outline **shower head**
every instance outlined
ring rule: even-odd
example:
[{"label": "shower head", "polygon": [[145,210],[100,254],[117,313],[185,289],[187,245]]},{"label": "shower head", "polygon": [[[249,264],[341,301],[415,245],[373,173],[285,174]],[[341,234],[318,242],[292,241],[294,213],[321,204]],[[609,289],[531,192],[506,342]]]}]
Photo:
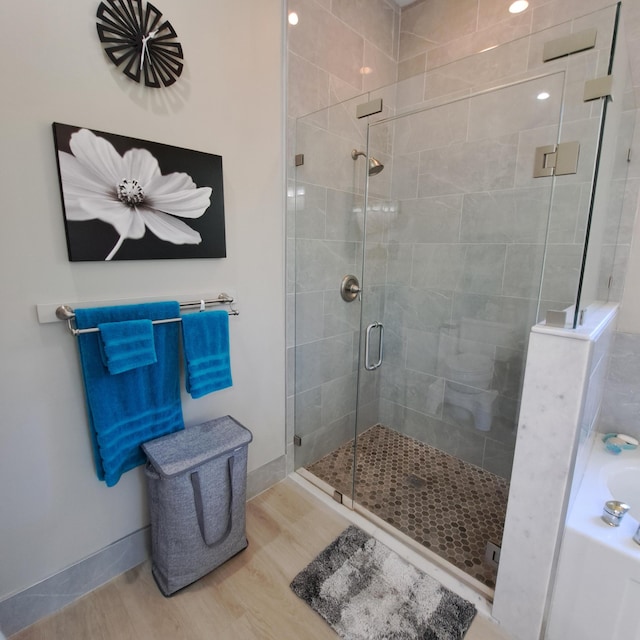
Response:
[{"label": "shower head", "polygon": [[[384,165],[371,155],[368,161],[369,166],[368,171],[368,175],[371,176],[379,174],[384,168]],[[351,153],[351,156],[354,161],[360,156],[367,156],[364,152],[353,149]]]},{"label": "shower head", "polygon": [[369,157],[369,164],[368,175],[371,176],[376,175],[384,169],[384,165],[378,161],[375,157]]}]

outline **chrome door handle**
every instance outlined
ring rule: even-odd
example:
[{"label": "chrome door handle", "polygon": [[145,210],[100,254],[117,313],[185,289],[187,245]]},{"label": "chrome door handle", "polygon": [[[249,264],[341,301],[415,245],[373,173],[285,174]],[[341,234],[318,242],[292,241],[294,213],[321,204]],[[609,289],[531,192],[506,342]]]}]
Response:
[{"label": "chrome door handle", "polygon": [[[373,371],[381,366],[383,359],[383,340],[384,328],[382,323],[378,322],[374,322],[367,327],[365,338],[365,369],[369,371]],[[377,362],[370,364],[370,350],[371,334],[372,330],[378,328],[379,330],[379,339],[378,358]]]}]

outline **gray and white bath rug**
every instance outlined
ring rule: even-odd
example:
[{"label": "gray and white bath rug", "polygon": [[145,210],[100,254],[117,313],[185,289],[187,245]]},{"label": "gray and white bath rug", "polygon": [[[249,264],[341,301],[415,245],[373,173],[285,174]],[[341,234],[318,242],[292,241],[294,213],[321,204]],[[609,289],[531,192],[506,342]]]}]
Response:
[{"label": "gray and white bath rug", "polygon": [[388,548],[355,526],[350,526],[296,576],[290,585],[295,594],[309,604],[344,640],[459,640],[464,637],[476,613],[474,605],[444,587],[440,583],[408,563]]}]

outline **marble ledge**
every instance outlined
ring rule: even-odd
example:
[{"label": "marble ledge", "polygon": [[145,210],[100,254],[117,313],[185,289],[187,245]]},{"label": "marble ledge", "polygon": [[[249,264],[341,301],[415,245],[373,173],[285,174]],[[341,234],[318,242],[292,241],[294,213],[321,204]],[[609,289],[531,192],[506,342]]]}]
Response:
[{"label": "marble ledge", "polygon": [[546,325],[544,321],[533,326],[531,330],[534,333],[544,334],[586,341],[597,339],[602,332],[614,318],[618,311],[619,303],[595,303],[587,308],[586,319],[585,323],[574,329],[569,327],[558,327]]}]

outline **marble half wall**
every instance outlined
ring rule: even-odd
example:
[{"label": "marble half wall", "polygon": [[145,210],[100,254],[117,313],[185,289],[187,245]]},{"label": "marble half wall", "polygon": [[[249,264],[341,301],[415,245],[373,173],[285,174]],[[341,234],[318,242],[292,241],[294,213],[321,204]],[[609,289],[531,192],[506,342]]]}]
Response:
[{"label": "marble half wall", "polygon": [[493,615],[514,640],[539,640],[543,635],[561,539],[574,481],[580,482],[575,462],[583,457],[582,451],[592,442],[590,435],[596,422],[604,385],[604,372],[617,316],[617,304],[607,304],[588,312],[589,323],[575,330],[555,329],[539,324],[532,328],[528,351],[512,478],[493,608]]}]

